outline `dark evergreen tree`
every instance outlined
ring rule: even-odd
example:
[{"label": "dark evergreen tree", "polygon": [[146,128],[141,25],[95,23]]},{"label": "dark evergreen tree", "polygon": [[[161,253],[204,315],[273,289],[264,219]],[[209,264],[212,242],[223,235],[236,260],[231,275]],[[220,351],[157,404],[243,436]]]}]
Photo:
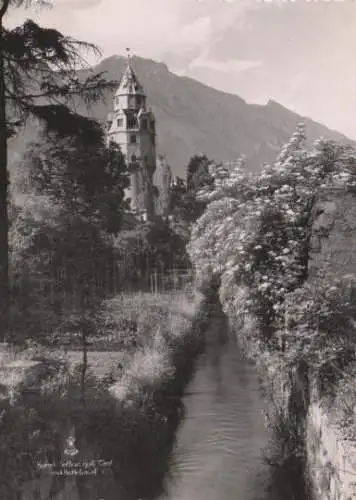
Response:
[{"label": "dark evergreen tree", "polygon": [[166,222],[160,221],[156,223],[143,224],[130,231],[122,231],[115,240],[116,258],[121,270],[121,282],[126,286],[133,286],[148,285],[150,276],[156,269],[161,274],[168,273],[175,269],[183,269],[190,268],[190,261],[185,248],[185,240],[173,231]]},{"label": "dark evergreen tree", "polygon": [[168,212],[170,214],[172,214],[182,206],[182,200],[184,196],[187,192],[187,187],[185,181],[181,177],[176,177],[171,187],[170,200]]},{"label": "dark evergreen tree", "polygon": [[88,146],[82,137],[64,138],[51,136],[52,141],[42,142],[32,145],[22,164],[28,199],[24,207],[15,213],[11,230],[12,262],[14,283],[8,327],[12,340],[23,341],[30,338],[40,342],[51,343],[63,342],[63,335],[69,333],[71,344],[76,337],[82,346],[83,358],[81,374],[81,386],[83,403],[88,361],[87,357],[88,339],[96,325],[95,318],[104,298],[114,291],[115,269],[112,240],[108,233],[117,233],[120,228],[125,207],[124,190],[128,183],[123,157],[118,147],[112,143],[108,148],[101,141]]},{"label": "dark evergreen tree", "polygon": [[53,205],[60,206],[63,212],[73,217],[96,225],[108,233],[117,233],[120,229],[124,210],[128,208],[128,204],[124,199],[124,191],[129,185],[127,170],[124,159],[119,147],[115,143],[111,143],[107,148],[103,141],[89,145],[79,137],[70,137],[62,138],[56,134],[51,134],[45,138],[32,144],[25,156],[19,170],[22,176],[27,189],[38,195],[46,196]]},{"label": "dark evergreen tree", "polygon": [[208,159],[206,155],[202,154],[198,155],[194,155],[190,160],[187,166],[187,190],[190,192],[196,193],[203,187],[213,184],[213,180],[211,176],[209,171],[209,167],[212,162]]},{"label": "dark evergreen tree", "polygon": [[78,76],[77,69],[85,64],[83,50],[99,52],[94,45],[79,41],[65,36],[56,30],[43,28],[31,20],[27,20],[24,24],[13,29],[5,29],[4,18],[10,7],[29,6],[34,2],[23,0],[3,0],[0,9],[0,308],[3,334],[6,329],[9,293],[8,186],[8,156],[7,152],[8,138],[15,133],[19,127],[24,125],[29,116],[33,116],[40,120],[48,130],[54,130],[63,136],[80,135],[90,144],[102,139],[102,131],[99,125],[94,121],[79,115],[72,110],[71,105],[75,99],[81,98],[88,104],[101,98],[105,89],[114,87],[115,82],[106,82],[102,74],[89,76],[83,80]]},{"label": "dark evergreen tree", "polygon": [[171,189],[170,206],[170,214],[177,232],[184,234],[189,238],[189,228],[201,215],[206,207],[206,203],[197,199],[197,195],[202,188],[213,185],[213,179],[210,173],[209,169],[212,162],[204,155],[194,155],[190,160],[187,166],[187,170],[186,183],[183,179],[177,178],[173,184]]}]

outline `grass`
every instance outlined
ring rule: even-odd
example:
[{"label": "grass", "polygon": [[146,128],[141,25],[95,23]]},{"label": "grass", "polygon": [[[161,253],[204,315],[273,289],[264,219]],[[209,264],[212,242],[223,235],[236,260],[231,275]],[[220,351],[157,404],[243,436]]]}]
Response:
[{"label": "grass", "polygon": [[[88,376],[94,376],[100,379],[111,376],[112,380],[117,382],[116,391],[123,396],[128,387],[139,386],[144,387],[174,376],[174,369],[171,358],[171,345],[189,330],[195,307],[193,302],[188,300],[182,291],[164,294],[136,293],[120,295],[105,302],[101,311],[96,320],[96,333],[90,339],[92,345],[88,353]],[[70,345],[65,348],[56,349],[34,346],[23,349],[2,345],[0,351],[1,393],[6,394],[8,389],[12,390],[26,379],[26,372],[31,366],[31,361],[60,361],[68,365],[68,369],[73,373],[82,364],[82,353],[79,347],[72,348]]]},{"label": "grass", "polygon": [[356,374],[356,363],[352,363],[345,370],[342,378],[339,382],[336,387],[335,395],[332,399],[332,401],[327,401],[329,413],[332,413],[333,420],[341,432],[343,438],[349,440],[356,441],[356,388],[355,384]]},{"label": "grass", "polygon": [[166,324],[169,319],[172,308],[176,307],[183,302],[183,295],[178,293],[166,294],[132,293],[134,294],[128,294],[120,295],[106,302],[98,318],[98,336],[102,339],[106,338],[108,342],[116,345],[121,342],[123,346],[129,343],[130,339],[135,339],[139,344],[145,343],[147,338],[152,338],[159,326]]},{"label": "grass", "polygon": [[[185,386],[193,372],[196,358],[202,347],[202,332],[195,323],[195,314],[204,306],[199,299],[195,305],[185,300],[183,296],[159,296],[136,295],[129,299],[125,297],[116,298],[116,304],[120,304],[120,313],[115,320],[122,322],[126,314],[137,321],[137,347],[125,369],[121,378],[110,388],[110,392],[119,405],[122,424],[121,428],[111,426],[110,431],[103,439],[106,454],[113,458],[121,486],[133,498],[156,498],[163,494],[163,480],[168,471],[175,435],[184,413],[181,401]],[[128,307],[123,307],[128,299]],[[111,311],[118,311],[115,306]]]},{"label": "grass", "polygon": [[[92,346],[89,350],[87,377],[112,380],[114,384],[112,394],[122,401],[126,398],[137,399],[137,392],[143,392],[149,387],[157,387],[175,377],[174,355],[177,348],[184,343],[184,337],[190,334],[191,321],[195,313],[196,305],[181,292],[164,294],[134,293],[120,295],[105,302],[101,311],[96,320],[96,333],[90,339]],[[26,372],[31,366],[31,361],[41,361],[45,363],[60,362],[65,365],[72,374],[80,368],[82,361],[81,349],[68,347],[57,349],[34,346],[22,350],[3,346],[0,352],[0,369],[2,373],[3,395],[26,380]],[[18,362],[18,367],[13,366],[13,362]]]},{"label": "grass", "polygon": [[[15,401],[11,403],[5,399],[1,402],[4,417],[0,422],[0,443],[11,444],[2,455],[7,465],[5,473],[7,481],[0,481],[0,496],[6,498],[20,491],[25,481],[32,481],[36,472],[33,465],[37,454],[58,456],[60,445],[68,434],[68,422],[75,426],[78,448],[93,456],[113,461],[113,474],[115,478],[112,494],[135,498],[156,498],[162,494],[163,480],[168,471],[176,431],[184,415],[181,399],[186,385],[193,373],[197,355],[204,349],[204,332],[209,322],[210,309],[204,297],[197,295],[194,303],[181,294],[156,295],[144,294],[120,295],[106,302],[97,320],[97,329],[93,347],[89,354],[89,368],[86,378],[84,400],[81,391],[80,367],[81,352],[72,350],[30,349],[20,352],[4,351],[2,359],[33,359],[52,361],[59,360],[68,362],[29,392],[24,385],[19,384]],[[103,495],[98,484],[90,486],[99,498]],[[96,342],[107,350],[94,351]],[[16,461],[20,455],[24,463]]]},{"label": "grass", "polygon": [[[89,338],[91,345],[88,354],[88,372],[100,378],[111,374],[114,379],[119,378],[123,370],[130,365],[130,374],[135,371],[143,373],[142,369],[152,378],[154,372],[161,373],[160,365],[167,367],[167,342],[178,336],[189,327],[190,323],[189,317],[194,317],[194,304],[188,301],[182,291],[164,294],[157,294],[141,293],[123,294],[105,302],[101,311],[96,320],[96,333]],[[71,372],[82,363],[81,345],[70,345],[57,349],[34,346],[24,349],[20,349],[4,345],[0,347],[0,368],[2,372],[3,384],[9,384],[8,378],[17,383],[21,380],[21,370],[17,370],[18,376],[14,378],[14,374],[6,375],[10,371],[4,367],[17,360],[24,367],[31,360],[59,360],[67,362]]]},{"label": "grass", "polygon": [[[110,336],[116,344],[119,339],[131,355],[126,357],[126,369],[113,388],[113,394],[121,400],[127,398],[129,393],[133,394],[139,390],[163,384],[175,377],[175,367],[172,357],[176,346],[185,336],[190,334],[191,322],[189,318],[194,316],[194,305],[186,300],[182,294],[151,295],[147,294],[132,294],[118,297],[108,302],[103,313],[111,330]],[[130,331],[124,330],[129,323]],[[137,326],[132,330],[132,324]]]}]

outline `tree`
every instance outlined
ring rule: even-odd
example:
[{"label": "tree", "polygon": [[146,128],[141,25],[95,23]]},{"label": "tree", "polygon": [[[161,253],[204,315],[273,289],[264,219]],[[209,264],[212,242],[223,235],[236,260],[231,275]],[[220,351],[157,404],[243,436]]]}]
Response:
[{"label": "tree", "polygon": [[88,222],[68,216],[42,198],[24,207],[14,223],[10,233],[13,292],[10,307],[10,332],[14,340],[22,342],[28,339],[47,344],[64,340],[65,334],[72,332],[70,339],[74,340],[74,333],[82,332],[81,323],[84,317],[91,321],[93,315],[103,299],[113,291],[113,272],[114,258],[111,239],[96,226]]},{"label": "tree", "polygon": [[[72,216],[74,220],[80,219],[91,223],[109,233],[116,233],[120,230],[124,211],[129,206],[124,199],[125,195],[124,189],[128,187],[129,183],[127,170],[123,156],[118,146],[113,142],[107,147],[103,141],[89,145],[79,137],[68,137],[64,138],[52,133],[30,146],[20,165],[19,171],[25,188],[36,195],[45,196],[55,206],[60,206],[63,212]],[[20,184],[19,177],[16,185]]]},{"label": "tree", "polygon": [[213,178],[210,171],[213,164],[205,155],[194,155],[190,160],[187,166],[187,171],[186,180],[177,177],[172,184],[170,192],[170,200],[168,212],[171,220],[171,225],[175,232],[179,234],[185,239],[189,239],[190,231],[192,225],[202,214],[206,207],[206,202],[198,198],[198,194],[201,190],[212,186],[213,182]]},{"label": "tree", "polygon": [[197,195],[200,190],[212,185],[213,181],[210,171],[213,162],[208,159],[205,155],[195,155],[190,160],[187,166],[187,193],[184,197],[184,201],[185,211],[187,219],[190,223],[194,223],[202,214],[207,206],[205,202],[197,198]]},{"label": "tree", "polygon": [[151,249],[151,254],[153,258],[153,267],[160,269],[163,271],[170,271],[173,269],[181,269],[190,267],[189,257],[186,252],[185,241],[177,234],[173,232],[167,223],[160,223],[156,224],[151,224],[147,232],[147,241]]},{"label": "tree", "polygon": [[159,187],[158,199],[159,203],[159,212],[164,219],[167,219],[169,213],[170,205],[171,190],[172,180],[172,172],[170,166],[168,165],[166,157],[162,155],[159,155],[159,160],[158,167],[156,171],[156,176]]},{"label": "tree", "polygon": [[190,262],[185,247],[185,240],[177,234],[170,228],[169,224],[163,221],[143,224],[130,231],[122,231],[115,240],[116,258],[121,270],[121,281],[126,285],[131,287],[139,286],[143,283],[148,286],[150,276],[154,270],[159,270],[163,273],[172,271],[174,269],[190,268]]},{"label": "tree", "polygon": [[185,195],[187,191],[187,187],[185,182],[184,179],[180,178],[181,177],[176,177],[172,183],[171,188],[171,192],[169,208],[169,212],[170,214],[174,213],[174,211],[180,208],[182,204],[182,199],[184,195]]},{"label": "tree", "polygon": [[113,280],[114,259],[112,234],[116,234],[121,228],[122,217],[126,204],[124,200],[124,190],[128,183],[127,173],[122,154],[114,143],[106,147],[102,141],[88,146],[82,137],[64,138],[50,133],[47,140],[33,144],[22,163],[23,180],[28,196],[27,202],[17,216],[11,229],[11,262],[16,285],[13,290],[12,313],[12,338],[16,338],[16,333],[19,329],[18,318],[26,317],[27,326],[20,324],[22,336],[27,336],[41,342],[56,343],[69,333],[71,341],[78,335],[83,351],[81,379],[83,402],[87,367],[87,354],[88,338],[96,326],[95,317],[103,299],[114,291]]},{"label": "tree", "polygon": [[202,188],[207,185],[212,185],[212,180],[209,168],[212,163],[205,154],[201,154],[192,156],[187,166],[187,187],[188,191],[194,192],[198,192]]},{"label": "tree", "polygon": [[31,20],[27,20],[23,25],[10,30],[4,27],[4,17],[11,6],[30,5],[31,1],[19,0],[3,0],[0,9],[0,217],[0,303],[3,326],[6,330],[6,316],[8,308],[9,286],[8,200],[8,191],[7,148],[8,138],[15,133],[18,127],[24,125],[29,116],[34,116],[44,124],[47,130],[55,130],[63,136],[80,135],[89,143],[100,141],[103,133],[100,127],[94,120],[78,115],[69,106],[79,97],[89,104],[101,98],[105,89],[113,88],[115,82],[106,82],[102,74],[90,76],[84,80],[79,77],[77,69],[86,63],[82,55],[83,50],[98,52],[96,46],[62,35],[58,30],[43,28]]},{"label": "tree", "polygon": [[[87,357],[88,338],[95,330],[95,318],[103,300],[112,290],[112,273],[114,257],[111,238],[106,237],[98,226],[81,218],[76,218],[71,214],[65,213],[48,203],[52,211],[50,217],[43,219],[28,212],[23,212],[12,230],[12,243],[17,245],[12,254],[12,263],[15,268],[14,276],[15,284],[11,305],[12,311],[10,324],[12,339],[25,340],[29,338],[37,342],[51,345],[64,342],[66,338],[72,343],[76,338],[82,347],[83,357],[81,379],[83,402],[84,396],[85,380],[88,362]],[[42,215],[47,211],[43,210]]]}]

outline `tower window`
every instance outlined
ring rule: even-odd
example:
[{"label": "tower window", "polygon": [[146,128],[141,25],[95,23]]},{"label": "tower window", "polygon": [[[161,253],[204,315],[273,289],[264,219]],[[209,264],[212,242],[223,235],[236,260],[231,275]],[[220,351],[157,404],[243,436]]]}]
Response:
[{"label": "tower window", "polygon": [[127,119],[127,125],[129,129],[135,128],[137,124],[137,122],[135,116],[131,115],[129,115]]},{"label": "tower window", "polygon": [[143,130],[147,130],[147,120],[148,119],[144,118],[141,123],[142,124],[142,128]]},{"label": "tower window", "polygon": [[117,118],[117,126],[119,127],[123,127],[123,118],[119,118],[118,120]]},{"label": "tower window", "polygon": [[135,143],[137,142],[136,137],[136,135],[135,134],[131,134],[130,137],[130,143]]}]

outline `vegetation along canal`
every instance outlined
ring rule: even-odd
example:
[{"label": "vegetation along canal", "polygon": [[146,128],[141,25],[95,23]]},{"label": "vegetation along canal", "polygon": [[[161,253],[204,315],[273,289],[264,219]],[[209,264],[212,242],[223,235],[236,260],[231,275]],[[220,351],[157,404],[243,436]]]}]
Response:
[{"label": "vegetation along canal", "polygon": [[[311,500],[304,490],[302,475],[293,460],[278,466],[270,465],[265,458],[273,439],[265,426],[263,398],[260,389],[259,377],[255,366],[245,360],[235,341],[217,333],[226,331],[226,322],[216,319],[206,333],[207,345],[204,354],[198,359],[195,372],[185,391],[182,403],[184,408],[182,421],[177,427],[172,423],[172,432],[165,437],[155,435],[160,432],[158,427],[135,432],[137,438],[128,438],[127,444],[117,421],[100,423],[107,426],[106,441],[112,444],[111,450],[117,449],[116,465],[111,476],[60,477],[43,474],[38,483],[30,481],[19,498],[23,500],[100,500]],[[95,444],[90,437],[83,452],[89,458],[95,455]],[[147,438],[148,434],[158,437],[155,445],[155,439]],[[42,497],[36,496],[40,490]],[[106,459],[111,454],[105,453]]]}]

